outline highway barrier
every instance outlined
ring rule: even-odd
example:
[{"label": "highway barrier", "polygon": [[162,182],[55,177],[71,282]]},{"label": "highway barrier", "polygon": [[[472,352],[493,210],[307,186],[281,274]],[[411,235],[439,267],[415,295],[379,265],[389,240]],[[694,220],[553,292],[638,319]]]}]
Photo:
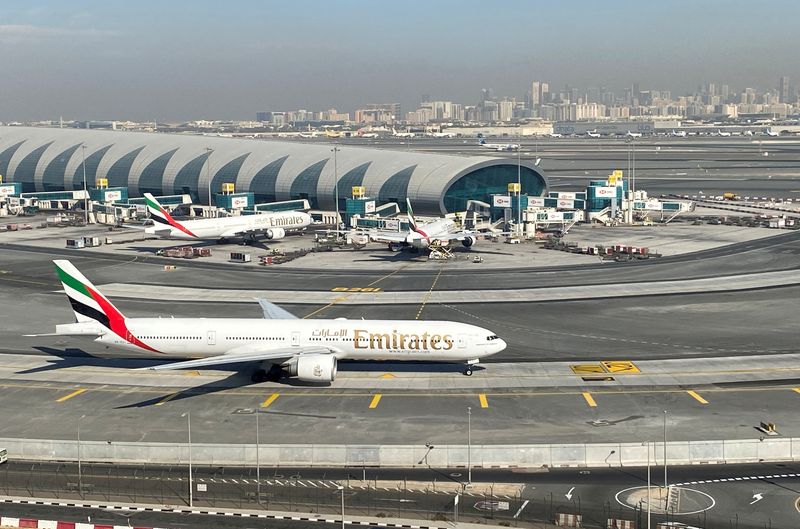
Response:
[{"label": "highway barrier", "polygon": [[[466,468],[469,460],[474,468],[612,467],[645,466],[648,462],[648,448],[645,442],[617,443],[544,445],[471,445],[435,445],[432,449],[424,445],[334,445],[312,444],[279,445],[261,444],[257,451],[255,444],[210,444],[192,443],[191,458],[194,463],[210,465],[309,467],[417,467],[421,461],[434,468]],[[185,464],[189,461],[190,447],[187,443],[165,443],[58,440],[1,438],[0,445],[8,450],[9,459],[48,461],[73,461],[127,463]],[[800,438],[770,438],[737,440],[675,441],[667,443],[667,462],[672,465],[677,465],[800,461]],[[664,463],[664,443],[654,442],[650,449],[650,464]]]}]

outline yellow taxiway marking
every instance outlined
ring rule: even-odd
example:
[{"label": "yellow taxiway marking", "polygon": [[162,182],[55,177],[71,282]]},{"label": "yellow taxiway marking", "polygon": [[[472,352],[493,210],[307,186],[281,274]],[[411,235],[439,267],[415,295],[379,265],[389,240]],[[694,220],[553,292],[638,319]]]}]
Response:
[{"label": "yellow taxiway marking", "polygon": [[696,400],[702,404],[708,404],[708,401],[706,400],[696,392],[692,390],[688,390],[687,393],[688,394]]},{"label": "yellow taxiway marking", "polygon": [[434,279],[433,283],[423,299],[420,306],[415,318],[417,320],[419,320],[422,313],[428,301],[429,300],[443,270],[443,265],[440,267],[438,272]]},{"label": "yellow taxiway marking", "polygon": [[382,375],[378,378],[385,379],[392,379],[397,377],[394,374],[390,373],[386,373]]},{"label": "yellow taxiway marking", "polygon": [[481,408],[487,408],[489,407],[486,395],[484,394],[480,394],[478,395]]},{"label": "yellow taxiway marking", "polygon": [[797,393],[800,393],[800,388],[793,388],[793,391]]},{"label": "yellow taxiway marking", "polygon": [[330,290],[333,292],[380,292],[382,289],[378,287],[336,287]]},{"label": "yellow taxiway marking", "polygon": [[601,365],[593,364],[583,364],[581,365],[570,365],[570,369],[576,374],[582,375],[589,374],[602,374],[606,372]]},{"label": "yellow taxiway marking", "polygon": [[383,395],[379,394],[375,394],[372,399],[369,405],[370,410],[371,409],[376,409]]},{"label": "yellow taxiway marking", "polygon": [[266,408],[270,406],[280,395],[279,393],[274,393],[265,399],[261,405],[262,408]]},{"label": "yellow taxiway marking", "polygon": [[[334,301],[315,310],[303,317],[303,319],[309,318],[337,304],[346,300],[350,297],[356,292],[353,291],[348,291],[345,296],[337,297]],[[409,265],[402,265],[396,270],[386,275],[379,278],[371,283],[368,284],[367,287],[372,287],[378,283],[394,275],[399,272],[403,269]]]},{"label": "yellow taxiway marking", "polygon": [[588,392],[583,392],[582,395],[586,401],[589,407],[597,407],[597,404],[592,395]]},{"label": "yellow taxiway marking", "polygon": [[79,389],[69,394],[57,399],[58,400],[55,401],[60,403],[66,401],[87,391],[87,389]]},{"label": "yellow taxiway marking", "polygon": [[173,399],[180,394],[180,392],[176,392],[166,396],[161,400],[155,404],[156,406],[160,406],[168,402]]},{"label": "yellow taxiway marking", "polygon": [[628,361],[604,361],[600,363],[609,373],[618,374],[635,374],[640,372],[639,368],[632,362]]}]

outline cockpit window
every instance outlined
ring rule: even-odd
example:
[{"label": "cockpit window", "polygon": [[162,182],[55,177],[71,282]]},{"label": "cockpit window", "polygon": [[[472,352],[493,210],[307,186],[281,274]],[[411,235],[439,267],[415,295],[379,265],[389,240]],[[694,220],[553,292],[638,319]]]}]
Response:
[{"label": "cockpit window", "polygon": [[499,339],[499,336],[495,335],[491,335],[487,337],[487,341],[491,341],[494,340]]}]

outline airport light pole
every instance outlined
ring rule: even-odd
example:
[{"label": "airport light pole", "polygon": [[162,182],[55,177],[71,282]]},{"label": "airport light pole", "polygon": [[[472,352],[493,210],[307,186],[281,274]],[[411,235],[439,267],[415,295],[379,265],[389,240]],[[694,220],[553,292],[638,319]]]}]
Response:
[{"label": "airport light pole", "polygon": [[84,202],[84,216],[85,224],[88,225],[89,221],[88,209],[89,203],[86,175],[86,156],[85,158],[86,144],[81,145],[82,151],[82,162],[83,180]]},{"label": "airport light pole", "polygon": [[667,410],[663,410],[664,418],[663,422],[664,440],[664,486],[668,491],[668,474],[667,445]]},{"label": "airport light pole", "polygon": [[209,212],[209,216],[211,213],[211,209],[213,205],[212,202],[212,188],[210,174],[210,157],[212,150],[210,147],[206,147],[207,158],[206,159],[206,171],[208,183],[208,192]]},{"label": "airport light pole", "polygon": [[341,492],[341,529],[345,529],[345,497],[344,493],[345,487],[340,485],[336,488]]},{"label": "airport light pole", "polygon": [[470,485],[472,480],[471,455],[471,406],[467,406],[468,416],[468,480],[467,484]]},{"label": "airport light pole", "polygon": [[521,150],[521,142],[517,150],[518,154],[518,180],[517,184],[518,206],[517,225],[518,237],[522,238],[521,212]]},{"label": "airport light pole", "polygon": [[339,234],[339,203],[338,180],[338,175],[337,154],[340,150],[338,146],[334,146],[330,151],[333,152],[334,160],[334,183],[335,205],[335,219],[337,238]]},{"label": "airport light pole", "polygon": [[647,529],[651,529],[651,447],[651,441],[646,441],[647,449]]},{"label": "airport light pole", "polygon": [[180,415],[187,417],[188,446],[188,455],[189,471],[188,475],[189,491],[189,507],[193,507],[193,490],[192,467],[192,453],[191,430],[191,412],[189,411]]}]

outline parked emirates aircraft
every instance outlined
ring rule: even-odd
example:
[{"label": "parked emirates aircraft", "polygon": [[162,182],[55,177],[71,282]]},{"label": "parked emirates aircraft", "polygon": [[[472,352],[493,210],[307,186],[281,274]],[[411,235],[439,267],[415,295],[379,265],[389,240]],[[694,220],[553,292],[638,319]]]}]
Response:
[{"label": "parked emirates aircraft", "polygon": [[301,319],[265,300],[260,300],[264,319],[212,318],[127,318],[68,260],[54,260],[56,270],[73,310],[76,322],[57,325],[54,334],[29,336],[74,336],[90,338],[101,344],[126,350],[163,360],[181,360],[148,368],[154,370],[170,370],[242,363],[260,363],[261,367],[254,372],[253,381],[277,380],[284,375],[295,376],[305,382],[332,382],[335,378],[339,359],[450,362],[465,364],[464,374],[472,375],[472,366],[484,358],[504,350],[507,344],[491,331],[473,325],[447,321],[391,320]]},{"label": "parked emirates aircraft", "polygon": [[271,240],[284,238],[289,231],[302,229],[310,225],[313,219],[307,213],[294,211],[267,213],[229,217],[211,218],[183,221],[178,221],[172,218],[165,208],[149,193],[144,193],[148,211],[156,225],[144,229],[145,233],[168,239],[199,240],[217,240],[238,237],[244,237],[250,239],[255,239],[257,235],[263,234],[265,238]]},{"label": "parked emirates aircraft", "polygon": [[486,142],[482,135],[479,135],[479,146],[490,149],[498,151],[515,151],[520,149],[520,144],[515,144],[511,143],[507,144],[489,143]]},{"label": "parked emirates aircraft", "polygon": [[684,138],[687,137],[687,132],[684,130],[677,131],[673,129],[671,133],[671,136],[676,137],[680,137]]},{"label": "parked emirates aircraft", "polygon": [[387,243],[391,251],[398,251],[404,246],[419,249],[424,249],[434,246],[446,246],[452,241],[459,241],[466,247],[471,247],[478,239],[479,233],[460,229],[454,220],[447,218],[441,218],[420,226],[415,219],[410,201],[407,198],[407,215],[410,228],[408,232],[374,231],[369,233],[370,240]]}]

